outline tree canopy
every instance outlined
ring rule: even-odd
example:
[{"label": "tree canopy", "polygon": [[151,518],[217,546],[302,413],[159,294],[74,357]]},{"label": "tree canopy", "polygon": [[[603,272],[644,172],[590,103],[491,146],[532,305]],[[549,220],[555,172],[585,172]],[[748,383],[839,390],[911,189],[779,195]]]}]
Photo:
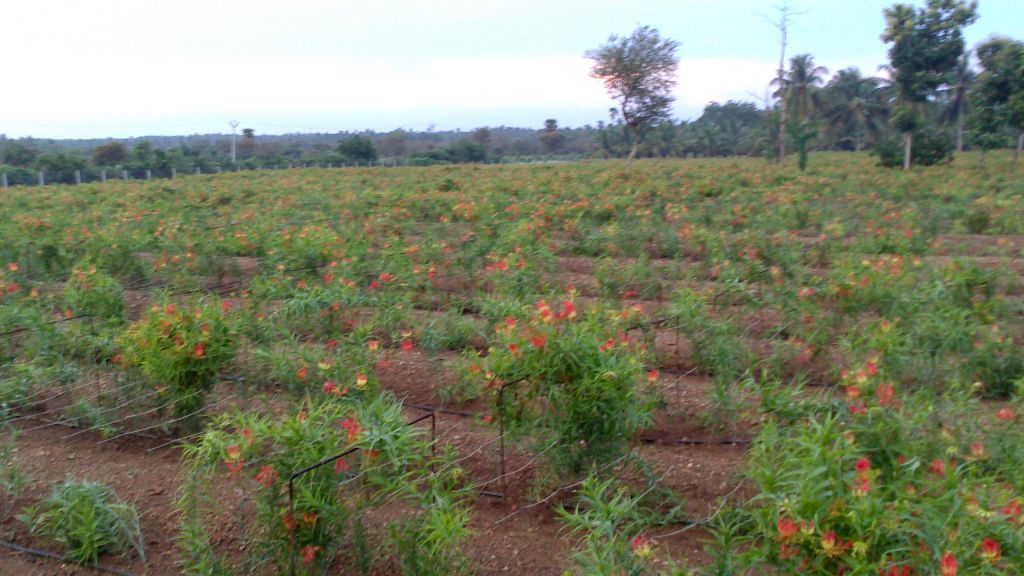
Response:
[{"label": "tree canopy", "polygon": [[670,117],[671,106],[674,101],[672,93],[677,81],[678,58],[676,54],[679,45],[676,41],[661,37],[656,29],[644,25],[627,37],[611,36],[607,43],[596,49],[587,51],[586,57],[594,61],[590,76],[602,80],[609,95],[617,102],[619,111],[632,136],[630,160],[635,157],[637,147],[645,129],[659,121]]}]

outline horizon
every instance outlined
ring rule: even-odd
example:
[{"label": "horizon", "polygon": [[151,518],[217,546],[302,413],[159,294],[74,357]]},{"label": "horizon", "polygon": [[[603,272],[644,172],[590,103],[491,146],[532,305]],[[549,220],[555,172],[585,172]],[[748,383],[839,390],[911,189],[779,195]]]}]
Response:
[{"label": "horizon", "polygon": [[[383,1],[369,10],[325,0],[307,0],[288,7],[232,0],[211,6],[188,0],[167,7],[120,3],[98,7],[58,0],[8,6],[10,28],[0,39],[0,49],[11,55],[31,50],[31,57],[11,60],[7,77],[26,79],[4,93],[5,105],[0,111],[0,134],[46,140],[120,139],[230,133],[229,120],[263,135],[409,131],[469,131],[482,125],[541,129],[546,118],[555,118],[563,127],[579,127],[607,120],[611,102],[599,81],[590,78],[585,51],[600,46],[611,34],[628,35],[639,25],[650,25],[681,44],[674,119],[695,120],[709,102],[746,101],[764,107],[767,87],[778,67],[778,33],[769,19],[778,15],[773,1],[733,0],[713,6],[694,1],[645,0],[623,5],[612,0],[527,1],[518,3],[478,5],[467,0],[452,0],[428,6],[408,0]],[[874,0],[858,3],[806,0],[789,2],[794,12],[787,57],[808,52],[832,74],[851,65],[872,76],[887,60],[882,10],[893,2]],[[964,30],[968,49],[992,35],[1008,35],[1024,29],[1024,14],[1014,0],[982,0],[977,23]]]}]

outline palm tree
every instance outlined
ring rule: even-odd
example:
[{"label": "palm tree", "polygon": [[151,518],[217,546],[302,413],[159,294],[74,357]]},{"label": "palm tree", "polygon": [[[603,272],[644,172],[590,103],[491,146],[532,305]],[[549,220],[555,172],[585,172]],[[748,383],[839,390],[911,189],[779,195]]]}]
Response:
[{"label": "palm tree", "polygon": [[881,134],[888,109],[882,84],[878,78],[862,77],[858,69],[852,67],[839,71],[821,92],[821,97],[823,112],[827,121],[830,139],[837,142],[852,140],[853,149],[858,152],[862,150],[865,139],[869,135],[876,138]]},{"label": "palm tree", "polygon": [[777,80],[772,83],[778,88],[774,95],[778,98],[785,98],[787,107],[794,112],[793,117],[798,120],[807,120],[812,113],[819,107],[820,100],[817,89],[824,83],[824,75],[828,74],[827,68],[815,65],[812,56],[808,54],[801,54],[790,58],[790,69],[780,87]]},{"label": "palm tree", "polygon": [[969,94],[977,75],[970,67],[968,52],[961,57],[950,78],[951,82],[942,94],[945,100],[945,106],[941,112],[940,119],[945,122],[951,123],[955,122],[957,134],[956,143],[956,149],[957,153],[963,152],[964,118],[970,107],[970,101]]}]

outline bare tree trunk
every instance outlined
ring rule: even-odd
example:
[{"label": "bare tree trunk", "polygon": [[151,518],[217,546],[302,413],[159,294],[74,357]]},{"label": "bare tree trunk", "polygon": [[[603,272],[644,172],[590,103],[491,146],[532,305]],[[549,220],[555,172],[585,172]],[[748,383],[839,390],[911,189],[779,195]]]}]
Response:
[{"label": "bare tree trunk", "polygon": [[956,151],[958,154],[963,152],[964,134],[964,122],[962,106],[958,109],[957,120],[957,130]]},{"label": "bare tree trunk", "polygon": [[1024,131],[1020,131],[1018,138],[1017,146],[1015,150],[1014,157],[1014,164],[1016,164],[1020,155],[1024,149]]},{"label": "bare tree trunk", "polygon": [[786,152],[786,133],[785,129],[787,117],[787,102],[785,86],[785,56],[787,40],[788,6],[784,6],[781,10],[781,15],[778,27],[781,33],[780,49],[780,58],[778,70],[778,74],[779,90],[781,91],[780,107],[779,135],[778,140],[778,164],[784,164]]},{"label": "bare tree trunk", "polygon": [[909,170],[911,166],[911,162],[912,140],[913,135],[910,131],[904,134],[904,157],[903,170]]},{"label": "bare tree trunk", "polygon": [[631,150],[627,160],[627,169],[631,169],[632,163],[636,155],[638,148],[638,130],[634,125],[629,125],[631,134],[632,135]]}]

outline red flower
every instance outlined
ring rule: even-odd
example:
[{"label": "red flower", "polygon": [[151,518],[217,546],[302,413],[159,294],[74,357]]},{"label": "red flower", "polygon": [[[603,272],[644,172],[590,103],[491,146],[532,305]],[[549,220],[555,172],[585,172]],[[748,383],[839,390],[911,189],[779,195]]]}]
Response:
[{"label": "red flower", "polygon": [[652,370],[648,372],[647,378],[648,382],[652,385],[656,383],[658,378],[658,373],[656,370]]},{"label": "red flower", "polygon": [[347,441],[351,443],[355,442],[358,438],[361,428],[357,422],[353,418],[349,418],[341,422],[340,426],[347,431]]},{"label": "red flower", "polygon": [[322,550],[321,546],[306,545],[302,550],[303,556],[303,561],[305,564],[309,564],[314,561],[318,553]]},{"label": "red flower", "polygon": [[871,466],[870,461],[866,458],[862,458],[856,462],[855,467],[858,474],[862,474],[870,470]]},{"label": "red flower", "polygon": [[338,389],[336,383],[329,380],[324,382],[323,387],[323,391],[328,394],[334,395],[338,395]]},{"label": "red flower", "polygon": [[308,370],[306,367],[302,367],[297,370],[296,375],[299,380],[305,380],[308,376]]},{"label": "red flower", "polygon": [[998,563],[1001,557],[1001,547],[996,540],[989,538],[983,540],[981,547],[982,555],[986,561],[991,564],[994,564]]},{"label": "red flower", "polygon": [[884,407],[889,406],[896,408],[898,408],[900,404],[899,400],[895,399],[895,390],[891,384],[883,384],[878,386],[876,393],[879,405]]},{"label": "red flower", "polygon": [[941,558],[940,564],[941,572],[941,576],[957,576],[958,570],[958,563],[956,558],[953,554],[946,552]]},{"label": "red flower", "polygon": [[1001,513],[1009,517],[1008,519],[1012,522],[1016,522],[1022,516],[1022,506],[1018,500],[1014,500],[1001,509]]},{"label": "red flower", "polygon": [[334,466],[334,470],[337,475],[345,471],[349,470],[349,466],[345,460],[340,458],[335,461]]},{"label": "red flower", "polygon": [[780,517],[777,523],[778,530],[782,539],[786,540],[793,536],[797,533],[797,524],[790,519],[784,517]]},{"label": "red flower", "polygon": [[562,301],[562,311],[556,315],[556,319],[560,320],[566,318],[573,319],[576,315],[574,302],[570,301]]},{"label": "red flower", "polygon": [[260,470],[255,479],[260,485],[268,488],[271,487],[278,477],[279,475],[277,471],[271,466],[263,466]]},{"label": "red flower", "polygon": [[244,467],[244,461],[241,457],[240,448],[236,445],[232,445],[227,448],[227,457],[224,462],[230,473],[235,474],[241,471]]},{"label": "red flower", "polygon": [[403,339],[400,345],[402,351],[407,352],[412,351],[413,347],[412,341],[408,339]]},{"label": "red flower", "polygon": [[997,420],[1004,422],[1010,422],[1014,421],[1016,417],[1014,413],[1011,409],[1007,408],[1002,408],[997,412],[996,416]]},{"label": "red flower", "polygon": [[866,371],[869,376],[875,376],[878,374],[878,370],[877,363],[873,360],[867,362]]},{"label": "red flower", "polygon": [[514,355],[518,354],[519,353],[519,349],[518,345],[514,343],[510,343],[508,346],[509,351]]},{"label": "red flower", "polygon": [[511,328],[515,326],[516,322],[515,318],[511,317],[506,317],[505,319],[504,317],[504,322],[505,326]]},{"label": "red flower", "polygon": [[946,472],[946,467],[944,462],[940,459],[935,459],[930,463],[929,468],[930,472],[939,476],[945,476]]},{"label": "red flower", "polygon": [[535,348],[540,349],[544,348],[547,342],[548,336],[545,334],[537,336],[531,337],[531,343]]},{"label": "red flower", "polygon": [[887,569],[884,568],[880,570],[880,576],[912,576],[913,572],[912,568],[908,566],[893,566]]}]

